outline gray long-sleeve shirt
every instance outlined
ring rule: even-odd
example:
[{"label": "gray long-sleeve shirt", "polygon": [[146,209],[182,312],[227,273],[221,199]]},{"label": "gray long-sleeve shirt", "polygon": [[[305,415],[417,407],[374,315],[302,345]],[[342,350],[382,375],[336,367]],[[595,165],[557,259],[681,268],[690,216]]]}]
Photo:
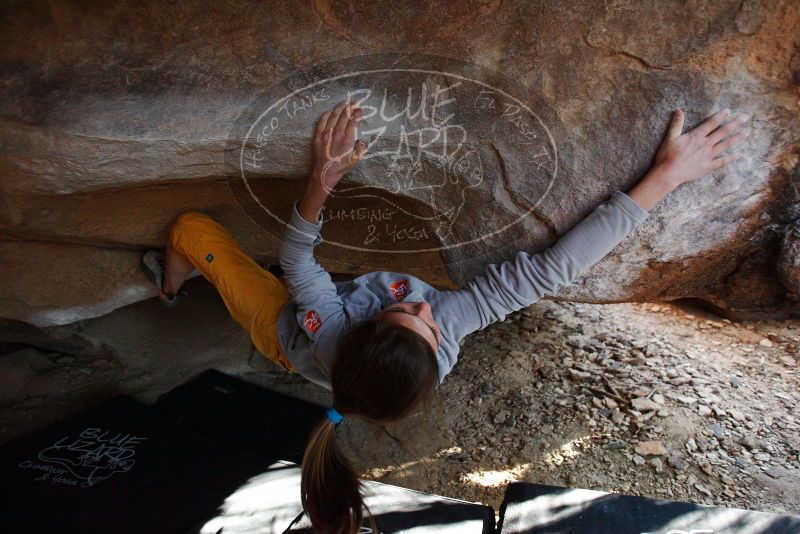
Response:
[{"label": "gray long-sleeve shirt", "polygon": [[295,205],[281,248],[280,261],[292,297],[282,309],[278,323],[278,339],[288,359],[304,377],[331,390],[329,375],[339,340],[355,324],[371,317],[388,305],[400,301],[430,303],[434,319],[441,329],[442,337],[437,354],[439,384],[456,363],[461,339],[472,332],[504,319],[506,315],[527,306],[569,284],[580,274],[605,256],[650,215],[623,192],[617,191],[548,249],[536,254],[520,251],[513,260],[489,266],[464,287],[457,290],[438,290],[417,278],[406,274],[382,271],[367,273],[347,282],[334,283],[329,275],[315,260],[312,249],[323,240],[319,235],[323,222],[310,223],[300,216]]}]

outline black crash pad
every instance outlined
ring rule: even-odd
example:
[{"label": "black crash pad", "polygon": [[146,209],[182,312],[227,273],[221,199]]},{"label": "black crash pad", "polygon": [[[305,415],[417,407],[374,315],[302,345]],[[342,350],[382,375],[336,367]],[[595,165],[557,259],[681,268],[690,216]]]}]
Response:
[{"label": "black crash pad", "polygon": [[[127,397],[114,398],[69,419],[0,447],[0,470],[3,482],[0,497],[0,524],[3,532],[159,533],[216,532],[284,532],[302,511],[300,499],[300,468],[294,463],[273,460],[282,455],[301,457],[309,431],[324,414],[324,409],[246,383],[212,370],[165,395],[154,410]],[[415,532],[494,533],[494,512],[488,507],[368,481],[366,503],[373,509],[382,533],[398,532],[413,528]],[[311,532],[304,516],[289,532]]]},{"label": "black crash pad", "polygon": [[177,387],[159,399],[153,408],[180,424],[221,444],[260,455],[272,461],[285,460],[300,463],[310,434],[314,427],[325,415],[325,408],[254,385],[214,370],[208,370],[185,384]]},{"label": "black crash pad", "polygon": [[[276,461],[270,469],[254,477],[225,499],[225,505],[216,518],[196,529],[202,532],[218,532],[221,527],[225,533],[258,531],[282,533],[302,510],[300,499],[300,469],[295,465],[301,460],[310,432],[325,414],[325,408],[277,393],[216,371],[210,370],[166,394],[154,406],[160,413],[219,443],[261,455],[265,459]],[[455,533],[494,532],[494,511],[489,507],[478,505],[373,482],[365,482],[367,488],[376,494],[366,502],[379,517],[378,522],[383,533],[398,532],[410,528],[428,526],[431,532],[446,532],[449,524]],[[291,532],[311,532],[301,520]],[[461,531],[452,525],[460,525]]]},{"label": "black crash pad", "polygon": [[209,440],[190,432],[145,406],[127,397],[117,397],[67,420],[0,447],[0,471],[3,480],[0,491],[0,522],[3,532],[116,532],[181,532],[207,517],[213,516],[225,497],[269,466],[262,458],[216,445]]},{"label": "black crash pad", "polygon": [[690,503],[608,493],[590,490],[566,488],[515,482],[508,486],[500,511],[499,534],[541,534],[548,533],[571,534],[722,534],[800,534],[800,517],[700,505]]}]

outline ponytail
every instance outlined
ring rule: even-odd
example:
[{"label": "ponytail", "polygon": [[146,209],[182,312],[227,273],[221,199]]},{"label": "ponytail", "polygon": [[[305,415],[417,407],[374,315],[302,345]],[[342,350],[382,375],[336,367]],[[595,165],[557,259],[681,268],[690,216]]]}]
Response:
[{"label": "ponytail", "polygon": [[[312,523],[316,532],[320,534],[350,534],[359,533],[363,517],[362,505],[365,509],[360,492],[362,484],[351,462],[341,449],[335,437],[336,425],[326,418],[317,425],[312,433],[303,458],[301,476],[301,499],[303,507]],[[377,527],[367,507],[373,534],[377,534]]]},{"label": "ponytail", "polygon": [[[435,353],[429,343],[417,333],[404,327],[388,325],[376,320],[367,320],[352,328],[342,341],[331,369],[331,382],[334,408],[348,417],[355,416],[367,422],[380,425],[402,419],[414,411],[420,404],[431,396],[437,383],[438,366]],[[315,531],[320,534],[359,534],[363,518],[363,508],[367,511],[373,534],[378,534],[376,522],[361,498],[362,484],[353,465],[336,441],[336,426],[327,416],[313,430],[303,458],[301,474],[301,501]]]}]

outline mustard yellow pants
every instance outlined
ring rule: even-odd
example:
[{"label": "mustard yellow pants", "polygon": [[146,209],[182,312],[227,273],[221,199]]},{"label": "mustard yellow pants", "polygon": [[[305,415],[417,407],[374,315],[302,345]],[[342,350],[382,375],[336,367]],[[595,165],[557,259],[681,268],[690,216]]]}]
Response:
[{"label": "mustard yellow pants", "polygon": [[186,257],[203,276],[217,289],[233,319],[248,331],[255,347],[269,359],[290,371],[296,372],[283,352],[278,341],[276,327],[280,311],[290,297],[288,290],[278,278],[260,266],[241,249],[230,233],[208,216],[192,211],[181,215],[170,230],[169,241],[173,249]]}]

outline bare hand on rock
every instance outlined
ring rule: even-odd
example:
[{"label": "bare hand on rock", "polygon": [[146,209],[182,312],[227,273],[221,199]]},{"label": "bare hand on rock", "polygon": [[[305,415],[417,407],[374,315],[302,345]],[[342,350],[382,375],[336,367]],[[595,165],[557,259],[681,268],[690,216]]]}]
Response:
[{"label": "bare hand on rock", "polygon": [[298,205],[298,212],[306,220],[313,223],[318,221],[319,214],[329,194],[338,183],[366,154],[367,148],[363,141],[356,142],[356,124],[363,116],[363,111],[353,102],[343,101],[321,116],[315,128],[313,143],[314,168],[306,186],[306,190]]},{"label": "bare hand on rock", "polygon": [[725,152],[747,137],[751,131],[747,128],[736,132],[749,119],[742,114],[724,124],[725,119],[731,114],[728,108],[716,113],[689,132],[683,133],[685,116],[682,110],[674,112],[667,136],[657,153],[653,170],[673,187],[695,180],[715,170],[722,168],[739,157],[737,154],[725,154]]},{"label": "bare hand on rock", "polygon": [[355,102],[343,101],[321,116],[316,126],[313,143],[314,157],[314,171],[312,175],[312,181],[316,181],[320,184],[309,184],[310,188],[320,186],[326,193],[330,192],[341,179],[345,175],[362,159],[368,149],[363,141],[356,140],[356,125],[363,115],[363,111]]},{"label": "bare hand on rock", "polygon": [[644,210],[650,211],[666,196],[679,185],[695,180],[715,170],[720,169],[739,157],[735,154],[725,154],[728,150],[747,137],[750,133],[749,129],[738,130],[747,121],[747,117],[741,115],[725,123],[726,118],[730,115],[730,110],[726,109],[711,116],[691,131],[683,133],[685,116],[682,110],[677,110],[673,115],[669,130],[656,155],[654,165],[643,179],[628,192],[628,196]]}]

